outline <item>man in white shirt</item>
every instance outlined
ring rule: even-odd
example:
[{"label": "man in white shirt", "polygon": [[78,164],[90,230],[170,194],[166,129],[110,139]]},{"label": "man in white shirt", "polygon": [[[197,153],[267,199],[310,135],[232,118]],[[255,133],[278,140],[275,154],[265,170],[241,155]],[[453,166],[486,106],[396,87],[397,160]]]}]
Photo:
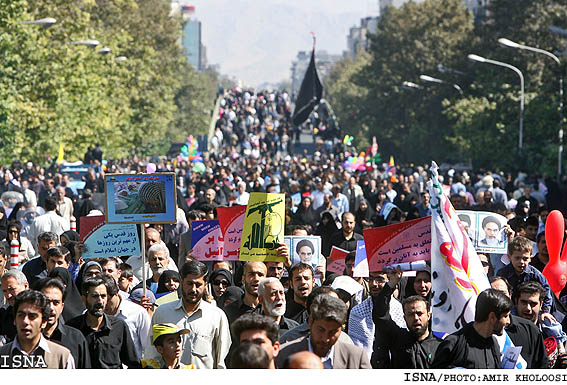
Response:
[{"label": "man in white shirt", "polygon": [[73,206],[73,201],[69,198],[65,196],[65,188],[59,185],[56,189],[55,195],[57,203],[57,208],[61,216],[66,219],[70,221],[71,216],[73,216],[74,209]]},{"label": "man in white shirt", "polygon": [[57,204],[55,197],[48,197],[45,201],[45,206],[46,214],[36,217],[28,232],[28,238],[33,244],[37,253],[38,249],[37,239],[38,235],[45,232],[49,232],[57,234],[59,236],[64,232],[70,230],[70,221],[56,214]]},{"label": "man in white shirt", "polygon": [[236,204],[241,205],[247,205],[250,195],[246,190],[246,182],[242,181],[239,181],[237,187],[238,187],[238,191],[236,193]]},{"label": "man in white shirt", "polygon": [[[180,361],[184,364],[194,364],[196,368],[217,369],[225,369],[225,360],[231,344],[231,338],[228,320],[224,312],[216,306],[210,304],[202,299],[207,285],[205,279],[207,268],[205,264],[199,261],[189,261],[182,266],[180,273],[182,281],[182,298],[177,301],[167,303],[158,307],[152,318],[152,325],[162,323],[172,323],[180,328],[189,329],[190,333],[182,336],[182,348],[183,352]],[[157,357],[157,351],[148,343],[144,358]]]},{"label": "man in white shirt", "polygon": [[141,306],[130,301],[123,299],[119,294],[119,289],[116,280],[110,274],[103,274],[102,278],[107,289],[108,299],[104,311],[107,314],[115,316],[125,321],[128,326],[138,357],[142,357],[147,342],[150,329],[150,318],[147,311]]},{"label": "man in white shirt", "polygon": [[324,202],[324,198],[325,194],[330,194],[330,191],[325,188],[323,183],[321,179],[318,177],[316,179],[315,177],[316,190],[315,190],[311,193],[312,203],[313,209],[317,209],[322,206]]}]

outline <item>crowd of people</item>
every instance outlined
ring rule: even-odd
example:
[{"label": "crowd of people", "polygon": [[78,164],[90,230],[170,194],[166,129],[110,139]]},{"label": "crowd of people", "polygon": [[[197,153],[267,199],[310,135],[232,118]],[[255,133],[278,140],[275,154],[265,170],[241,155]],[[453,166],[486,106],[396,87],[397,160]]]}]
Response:
[{"label": "crowd of people", "polygon": [[[431,332],[431,275],[429,267],[408,276],[398,271],[372,271],[364,278],[353,276],[356,245],[364,230],[432,215],[430,199],[426,186],[428,166],[369,164],[363,170],[350,167],[346,145],[339,139],[315,139],[313,155],[301,150],[299,130],[291,124],[291,101],[286,93],[235,89],[225,91],[209,154],[204,156],[202,169],[185,157],[130,158],[121,160],[99,159],[100,145],[84,157],[88,171],[82,191],[75,191],[68,174],[61,173],[58,167],[16,162],[2,169],[0,220],[0,356],[4,367],[93,368],[328,368],[501,368],[502,359],[497,338],[505,330],[515,345],[522,347],[521,357],[527,368],[567,367],[565,348],[567,324],[566,297],[554,295],[541,271],[549,261],[544,232],[545,217],[552,209],[567,209],[567,188],[544,176],[446,168],[442,178],[443,189],[456,209],[499,213],[508,218],[508,256],[479,254],[492,287],[478,296],[474,321],[443,339]],[[144,228],[146,267],[141,256],[84,258],[85,246],[80,239],[80,217],[103,214],[104,174],[145,172],[150,161],[155,163],[157,172],[175,172],[177,184],[177,224],[152,224]],[[320,266],[291,262],[290,251],[283,243],[277,252],[286,262],[201,261],[191,250],[192,221],[217,218],[217,207],[247,204],[251,192],[285,193],[285,235],[321,236]],[[327,261],[333,245],[348,252],[342,275],[327,270]],[[18,240],[19,250],[16,266],[10,266],[10,241]],[[326,120],[310,119],[310,129],[325,130]],[[554,349],[543,339],[551,337],[555,343]],[[77,230],[70,224],[77,217]]]}]

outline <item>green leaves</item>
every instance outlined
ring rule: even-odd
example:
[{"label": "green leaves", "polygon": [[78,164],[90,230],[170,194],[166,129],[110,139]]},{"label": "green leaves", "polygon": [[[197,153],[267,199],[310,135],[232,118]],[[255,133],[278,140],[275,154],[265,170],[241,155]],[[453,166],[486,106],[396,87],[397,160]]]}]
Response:
[{"label": "green leaves", "polygon": [[[559,127],[558,96],[560,74],[565,72],[565,67],[556,65],[550,58],[540,54],[503,47],[496,40],[501,37],[551,52],[565,49],[565,41],[550,32],[548,27],[553,24],[567,29],[567,1],[545,0],[531,1],[491,0],[487,18],[475,25],[462,0],[427,0],[421,3],[409,2],[397,9],[388,7],[381,17],[376,31],[371,37],[371,47],[365,65],[359,66],[349,62],[340,63],[326,81],[330,99],[346,133],[360,132],[365,124],[368,128],[367,137],[376,135],[384,158],[394,153],[397,160],[409,162],[450,161],[471,161],[477,167],[516,169],[522,167],[554,174],[557,161],[557,132]],[[519,105],[520,90],[518,76],[510,70],[467,60],[467,55],[472,53],[514,65],[525,74],[524,156],[518,157]],[[442,79],[446,84],[425,83],[418,78],[423,74]],[[438,64],[458,70],[464,74],[438,72]],[[401,87],[404,81],[420,84],[420,89]],[[465,90],[462,97],[451,85],[457,84]]]},{"label": "green leaves", "polygon": [[[81,159],[87,147],[100,142],[108,157],[119,157],[134,152],[154,151],[156,144],[166,146],[169,141],[192,134],[205,133],[208,129],[208,121],[202,117],[205,106],[212,106],[216,89],[216,77],[209,74],[198,74],[189,66],[178,42],[181,35],[181,22],[169,16],[170,4],[165,0],[82,0],[46,1],[0,0],[0,53],[4,59],[0,67],[0,133],[3,139],[0,145],[0,161],[5,163],[17,158],[41,161],[56,157],[59,143],[63,142],[67,161]],[[59,22],[49,29],[19,24],[18,21],[38,19],[47,16],[56,18]],[[95,49],[68,43],[87,39],[97,39],[102,43]],[[103,46],[112,49],[108,55],[96,53]],[[127,56],[127,61],[117,63],[113,60],[118,56]]]}]

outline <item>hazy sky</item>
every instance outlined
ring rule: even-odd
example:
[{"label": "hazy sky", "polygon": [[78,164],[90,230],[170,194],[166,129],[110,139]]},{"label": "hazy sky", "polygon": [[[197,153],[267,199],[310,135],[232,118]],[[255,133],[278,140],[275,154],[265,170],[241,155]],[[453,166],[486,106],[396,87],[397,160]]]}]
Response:
[{"label": "hazy sky", "polygon": [[341,54],[346,48],[346,38],[349,28],[360,23],[360,18],[377,13],[378,0],[224,0],[191,0],[190,4],[195,5],[196,11],[192,18],[202,21],[202,40],[207,49],[208,64],[221,64],[221,73],[234,76],[247,85],[255,86],[264,82],[278,82],[285,79],[289,79],[291,63],[299,50],[310,50],[312,44],[311,32],[315,32],[317,37],[317,50],[324,50],[333,54]]}]

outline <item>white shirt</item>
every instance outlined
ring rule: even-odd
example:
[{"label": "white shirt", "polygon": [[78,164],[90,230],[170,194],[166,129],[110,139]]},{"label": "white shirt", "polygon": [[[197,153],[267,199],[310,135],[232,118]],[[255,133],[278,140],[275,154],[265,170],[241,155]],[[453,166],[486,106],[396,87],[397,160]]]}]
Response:
[{"label": "white shirt", "polygon": [[126,300],[125,301],[121,295],[121,301],[115,316],[125,321],[129,328],[131,336],[135,346],[139,358],[142,357],[143,352],[147,343],[151,320],[146,310],[141,306],[130,301]]},{"label": "white shirt", "polygon": [[[182,335],[182,347],[183,351],[180,361],[185,364],[194,364],[197,369],[225,369],[224,361],[231,345],[231,337],[229,323],[224,311],[202,299],[196,310],[190,315],[184,310],[183,299],[178,300],[161,305],[157,308],[152,318],[151,324],[164,323],[174,323],[177,327],[191,330],[189,334]],[[144,358],[153,358],[159,356],[153,345],[148,343]],[[149,332],[150,341],[153,333]]]},{"label": "white shirt", "polygon": [[[325,369],[333,369],[334,344],[325,356],[326,357],[320,357],[321,360]],[[315,353],[313,350],[310,340],[310,337],[307,338],[308,344],[308,348],[310,352]]]},{"label": "white shirt", "polygon": [[313,209],[317,209],[323,205],[324,203],[324,198],[325,194],[330,194],[330,191],[329,191],[325,189],[322,191],[316,190],[311,193],[311,196],[313,203],[312,202]]},{"label": "white shirt", "polygon": [[244,191],[243,193],[239,193],[239,192],[236,193],[237,197],[236,200],[236,204],[241,205],[247,205],[249,200],[250,195],[248,192]]},{"label": "white shirt", "polygon": [[[46,353],[50,353],[51,351],[47,342],[46,338],[41,334],[40,340],[37,347],[29,354],[24,351],[19,344],[18,337],[15,338],[12,345],[12,352],[15,350],[19,351],[23,355],[28,356],[35,355],[36,351],[39,349]],[[64,369],[75,369],[75,364],[73,356],[69,351],[69,355]]]},{"label": "white shirt", "polygon": [[[132,268],[134,276],[137,279],[141,282],[142,280],[142,259],[141,255],[137,256],[132,256],[127,259],[126,263],[129,264]],[[168,250],[167,255],[168,261],[168,265],[167,270],[173,270],[179,272],[176,264],[170,256]],[[149,266],[149,262],[147,262],[148,257],[146,254],[146,275],[145,279],[150,279],[153,275]],[[162,244],[165,245],[163,242],[162,240]]]},{"label": "white shirt", "polygon": [[32,243],[38,252],[37,238],[41,233],[46,232],[52,232],[60,236],[64,232],[70,230],[70,222],[64,218],[60,216],[54,211],[50,211],[40,216],[36,217],[28,232],[28,238]]}]

